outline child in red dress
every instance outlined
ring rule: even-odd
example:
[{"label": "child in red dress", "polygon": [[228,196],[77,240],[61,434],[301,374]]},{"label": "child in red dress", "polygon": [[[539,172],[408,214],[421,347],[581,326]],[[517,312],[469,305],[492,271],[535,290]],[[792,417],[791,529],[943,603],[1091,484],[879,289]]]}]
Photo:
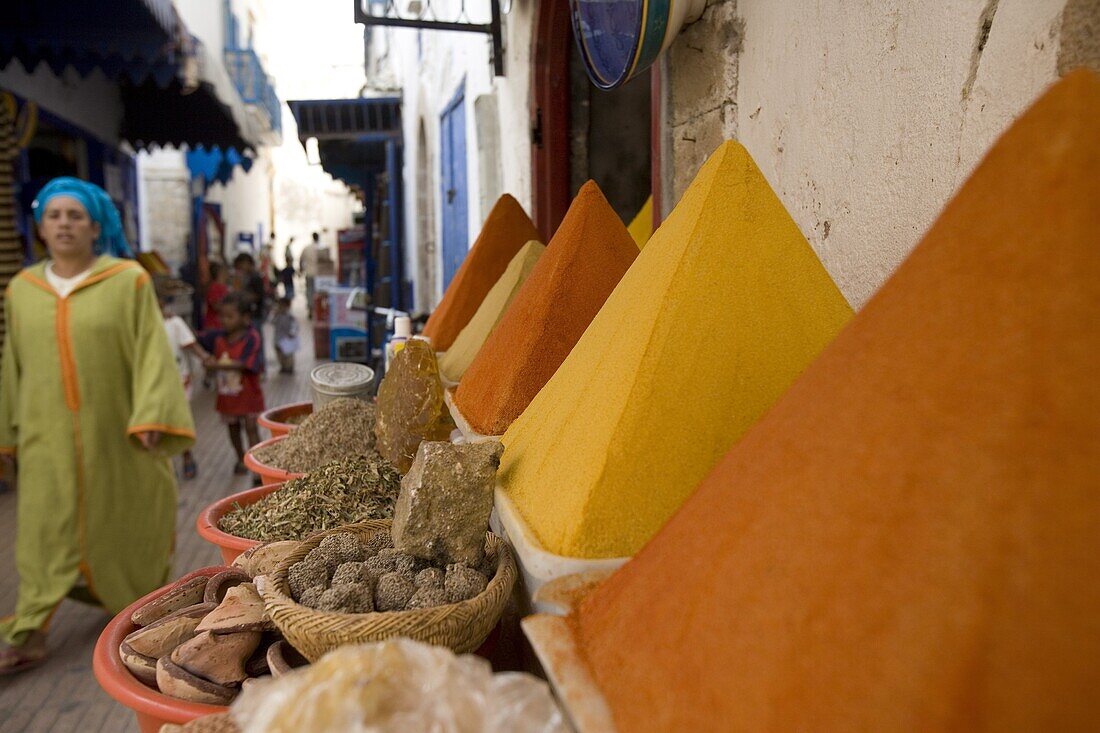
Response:
[{"label": "child in red dress", "polygon": [[237,457],[234,473],[240,475],[248,472],[243,460],[246,449],[242,442],[241,429],[247,434],[248,449],[259,442],[257,419],[265,407],[260,377],[266,369],[259,332],[251,324],[251,303],[241,293],[229,293],[219,304],[219,318],[224,329],[203,334],[204,345],[211,355],[205,362],[206,369],[216,374],[217,388],[216,410],[221,414],[228,428],[229,436]]}]

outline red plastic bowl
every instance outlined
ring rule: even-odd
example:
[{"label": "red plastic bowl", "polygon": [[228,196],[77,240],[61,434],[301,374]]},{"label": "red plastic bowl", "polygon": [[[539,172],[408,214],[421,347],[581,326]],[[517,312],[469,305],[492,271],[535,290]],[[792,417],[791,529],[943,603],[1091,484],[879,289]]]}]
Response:
[{"label": "red plastic bowl", "polygon": [[310,415],[313,411],[313,404],[310,400],[305,402],[293,403],[270,409],[261,414],[258,421],[259,425],[267,429],[273,437],[285,435],[297,428],[296,424],[286,422],[288,418],[301,415]]},{"label": "red plastic bowl", "polygon": [[196,529],[201,537],[219,548],[224,564],[229,565],[243,552],[262,543],[257,541],[229,534],[219,529],[219,520],[237,504],[244,506],[252,504],[282,487],[283,483],[276,483],[250,489],[231,495],[209,505],[202,510],[196,519]]},{"label": "red plastic bowl", "polygon": [[141,682],[130,673],[119,656],[119,647],[124,638],[137,628],[131,621],[132,614],[139,608],[164,594],[177,585],[199,576],[213,576],[227,568],[221,567],[206,567],[188,574],[176,582],[163,587],[136,601],[113,618],[100,635],[95,647],[93,658],[93,672],[101,687],[115,700],[134,711],[142,733],[157,733],[165,723],[182,724],[203,716],[226,712],[226,707],[187,702],[165,695]]},{"label": "red plastic bowl", "polygon": [[264,485],[279,483],[304,476],[306,474],[289,472],[282,469],[267,465],[257,460],[254,454],[258,450],[286,439],[288,435],[283,435],[261,442],[245,453],[244,463],[250,470],[259,475]]}]

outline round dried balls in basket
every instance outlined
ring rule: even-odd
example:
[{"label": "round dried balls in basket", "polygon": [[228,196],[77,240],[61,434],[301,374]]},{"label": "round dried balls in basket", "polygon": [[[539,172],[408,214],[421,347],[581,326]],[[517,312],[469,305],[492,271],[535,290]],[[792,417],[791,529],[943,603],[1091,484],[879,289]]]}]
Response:
[{"label": "round dried balls in basket", "polygon": [[449,648],[458,653],[473,652],[484,642],[498,622],[509,598],[517,575],[515,560],[507,541],[490,532],[486,533],[484,568],[494,569],[485,590],[469,600],[429,607],[394,611],[359,613],[328,612],[302,605],[293,599],[288,576],[290,568],[303,559],[329,535],[348,533],[357,535],[364,544],[378,533],[389,533],[391,521],[387,519],[363,522],[320,533],[302,542],[299,548],[284,559],[273,573],[258,584],[270,619],[291,645],[313,663],[330,650],[341,646],[378,641],[399,636]]}]

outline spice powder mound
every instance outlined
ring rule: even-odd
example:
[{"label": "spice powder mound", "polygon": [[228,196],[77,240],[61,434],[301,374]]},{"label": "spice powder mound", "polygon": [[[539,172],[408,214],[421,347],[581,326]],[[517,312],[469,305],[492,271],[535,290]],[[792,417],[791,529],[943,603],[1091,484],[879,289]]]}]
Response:
[{"label": "spice powder mound", "polygon": [[351,456],[367,454],[374,448],[374,429],[376,410],[373,403],[350,398],[339,398],[328,403],[305,418],[300,425],[285,438],[255,451],[255,457],[263,464],[294,473],[303,473],[332,462]]},{"label": "spice powder mound", "polygon": [[499,323],[473,361],[454,394],[455,405],[475,431],[487,435],[501,435],[557,370],[640,252],[636,244],[594,181],[588,181],[579,191],[555,235]]},{"label": "spice powder mound", "polygon": [[570,557],[609,558],[632,556],[672,515],[721,456],[762,415],[851,318],[851,308],[746,150],[731,140],[712,154],[671,214],[647,244],[562,366],[503,438],[506,448],[501,467],[501,484],[538,540],[549,552]]},{"label": "spice powder mound", "polygon": [[391,518],[400,487],[401,474],[375,451],[365,455],[346,459],[327,465],[300,478],[288,481],[282,488],[249,505],[236,507],[219,520],[219,529],[229,534],[263,542],[282,540],[301,540],[316,532],[366,520]]},{"label": "spice powder mound", "polygon": [[461,330],[466,326],[495,282],[499,279],[514,256],[528,241],[539,239],[539,233],[522,207],[511,195],[504,194],[496,203],[487,217],[480,233],[448,287],[441,301],[432,313],[423,330],[423,335],[431,340],[433,348],[440,352],[448,350]]},{"label": "spice powder mound", "polygon": [[582,653],[621,731],[969,730],[998,731],[1095,730],[1100,669],[1100,490],[1100,384],[1095,375],[1100,349],[1100,177],[1100,77],[1080,70],[1065,77],[1016,121],[986,156],[912,253],[839,337],[717,467],[664,529],[625,567],[587,597],[571,620]]},{"label": "spice powder mound", "polygon": [[453,382],[460,381],[471,363],[501,319],[536,265],[545,249],[544,245],[536,241],[530,241],[513,258],[505,272],[493,286],[473,317],[440,360],[439,365],[442,376]]}]

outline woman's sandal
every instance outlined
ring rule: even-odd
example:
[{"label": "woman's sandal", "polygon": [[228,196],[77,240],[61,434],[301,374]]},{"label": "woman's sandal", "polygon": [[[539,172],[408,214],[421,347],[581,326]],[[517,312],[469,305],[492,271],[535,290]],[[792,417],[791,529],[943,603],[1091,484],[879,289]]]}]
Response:
[{"label": "woman's sandal", "polygon": [[29,670],[40,665],[46,661],[48,654],[44,637],[40,641],[32,636],[24,644],[17,646],[0,645],[0,676],[12,675]]}]

